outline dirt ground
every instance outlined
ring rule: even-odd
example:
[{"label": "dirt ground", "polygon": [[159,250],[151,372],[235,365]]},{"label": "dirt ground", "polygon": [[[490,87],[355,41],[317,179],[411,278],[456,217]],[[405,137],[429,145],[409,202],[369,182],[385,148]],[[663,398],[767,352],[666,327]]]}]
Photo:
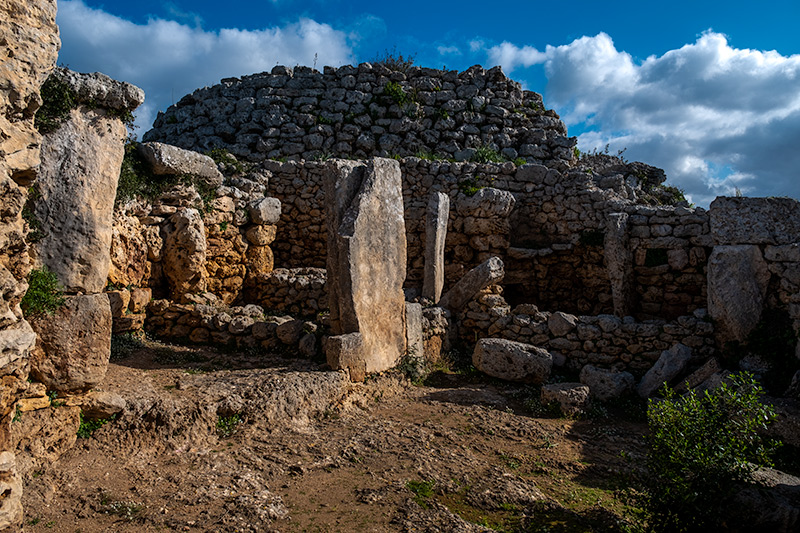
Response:
[{"label": "dirt ground", "polygon": [[103,389],[121,394],[129,404],[124,413],[79,442],[56,463],[40,465],[25,476],[25,532],[272,531],[291,532],[498,531],[623,531],[635,510],[630,503],[629,477],[642,462],[644,423],[625,416],[597,416],[584,420],[543,417],[532,388],[488,380],[470,372],[434,371],[423,384],[413,385],[396,372],[369,378],[366,384],[350,384],[342,373],[322,371],[316,362],[219,352],[206,348],[174,347],[150,343],[145,347],[126,350],[112,362]]}]

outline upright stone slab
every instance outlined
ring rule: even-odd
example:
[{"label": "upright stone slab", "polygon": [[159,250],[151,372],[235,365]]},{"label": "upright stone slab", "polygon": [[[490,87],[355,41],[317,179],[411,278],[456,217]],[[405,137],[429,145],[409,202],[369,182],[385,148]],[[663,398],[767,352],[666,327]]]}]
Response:
[{"label": "upright stone slab", "polygon": [[504,265],[501,259],[497,257],[491,257],[476,267],[471,270],[448,291],[440,300],[439,305],[453,312],[457,311],[464,307],[480,290],[493,284],[501,282],[505,274]]},{"label": "upright stone slab", "polygon": [[207,243],[205,233],[205,227],[200,213],[195,208],[181,208],[169,218],[169,222],[164,228],[165,236],[164,240],[163,265],[164,272],[169,281],[172,298],[177,301],[183,301],[185,295],[205,291],[207,284],[206,260],[207,254]]},{"label": "upright stone slab", "polygon": [[375,158],[367,162],[333,161],[328,164],[325,180],[325,193],[328,200],[327,232],[328,237],[327,274],[331,318],[331,329],[334,336],[358,332],[363,336],[359,355],[337,357],[340,361],[349,361],[347,365],[328,359],[334,368],[358,367],[358,371],[371,372],[381,371],[393,367],[405,352],[405,303],[402,286],[406,276],[406,245],[401,176],[399,165],[395,160]]},{"label": "upright stone slab", "polygon": [[34,215],[41,227],[42,238],[34,248],[41,262],[57,275],[67,292],[100,293],[105,288],[111,264],[111,247],[113,231],[113,210],[127,130],[116,114],[107,110],[132,110],[142,103],[144,95],[141,90],[127,83],[115,81],[101,74],[81,74],[58,68],[53,75],[74,90],[81,105],[71,110],[67,120],[54,131],[44,136],[42,143],[41,166],[36,186],[39,196],[35,203]]},{"label": "upright stone slab", "polygon": [[614,314],[619,317],[631,315],[633,298],[633,262],[632,253],[629,246],[628,213],[613,213],[609,215],[604,242],[604,253],[609,279],[611,285]]},{"label": "upright stone slab", "polygon": [[715,322],[715,331],[718,342],[722,345],[729,341],[744,341],[760,320],[770,275],[766,262],[763,258],[759,247],[754,245],[737,245],[733,246],[716,246],[708,261],[708,312]]},{"label": "upright stone slab", "polygon": [[444,252],[449,214],[450,199],[445,193],[435,192],[430,195],[426,213],[426,236],[424,266],[424,278],[422,296],[430,300],[434,303],[438,303],[444,286]]}]

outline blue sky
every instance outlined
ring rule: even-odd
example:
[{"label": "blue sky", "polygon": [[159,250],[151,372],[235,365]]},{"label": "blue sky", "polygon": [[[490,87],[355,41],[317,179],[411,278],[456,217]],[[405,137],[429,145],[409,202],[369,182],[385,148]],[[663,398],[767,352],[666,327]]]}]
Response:
[{"label": "blue sky", "polygon": [[418,65],[462,70],[474,64],[502,65],[505,72],[528,88],[544,94],[546,106],[557,109],[584,151],[610,146],[611,153],[626,148],[625,157],[664,167],[671,182],[683,188],[698,205],[707,205],[717,194],[733,194],[736,189],[753,196],[800,196],[800,40],[796,27],[800,19],[800,2],[768,2],[566,2],[397,2],[260,0],[251,2],[194,0],[115,2],[88,0],[60,0],[58,21],[63,39],[59,62],[79,71],[99,71],[145,88],[147,101],[137,114],[138,134],[147,130],[157,112],[196,88],[217,83],[220,78],[268,70],[277,64],[337,65],[367,61],[390,49],[414,55]]}]

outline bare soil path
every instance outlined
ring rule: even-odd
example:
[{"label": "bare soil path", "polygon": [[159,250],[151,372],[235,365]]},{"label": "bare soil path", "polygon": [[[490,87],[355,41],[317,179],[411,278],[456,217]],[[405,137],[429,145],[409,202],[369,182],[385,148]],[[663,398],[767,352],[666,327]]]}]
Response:
[{"label": "bare soil path", "polygon": [[413,386],[397,373],[388,373],[355,386],[340,373],[324,372],[310,362],[218,352],[210,349],[150,345],[127,353],[112,363],[104,389],[121,394],[129,402],[125,414],[81,440],[55,464],[42,465],[26,475],[25,531],[80,532],[221,531],[341,532],[450,531],[622,531],[632,512],[629,502],[628,476],[642,461],[644,423],[614,416],[584,420],[534,417],[524,402],[532,394],[529,388],[484,380],[476,376],[437,371],[423,385]]}]

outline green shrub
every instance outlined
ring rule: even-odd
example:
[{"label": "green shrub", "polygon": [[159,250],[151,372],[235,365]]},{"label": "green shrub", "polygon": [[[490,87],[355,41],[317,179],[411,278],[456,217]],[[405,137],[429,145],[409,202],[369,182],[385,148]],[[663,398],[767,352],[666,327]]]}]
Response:
[{"label": "green shrub", "polygon": [[50,75],[40,89],[40,94],[42,98],[42,104],[35,114],[34,125],[41,134],[46,134],[55,131],[67,118],[71,109],[77,107],[77,94],[70,86],[55,75]]},{"label": "green shrub", "polygon": [[383,93],[384,95],[389,97],[395,103],[399,106],[404,106],[412,101],[411,97],[407,94],[399,83],[390,81],[384,86]]},{"label": "green shrub", "polygon": [[80,414],[80,425],[77,434],[77,438],[90,438],[95,431],[107,423],[115,418],[115,415],[107,419],[102,419],[88,420],[84,418],[83,411]]},{"label": "green shrub", "polygon": [[41,195],[36,185],[29,187],[27,200],[22,210],[22,217],[27,223],[30,230],[26,237],[27,243],[35,243],[40,241],[44,236],[43,229],[41,223],[35,215],[35,205],[40,196]]},{"label": "green shrub", "polygon": [[500,163],[505,161],[505,158],[496,150],[489,145],[485,144],[477,148],[476,149],[474,154],[470,159],[470,161],[480,163]]},{"label": "green shrub", "polygon": [[776,416],[773,408],[760,402],[763,391],[751,374],[741,373],[731,377],[730,384],[724,384],[715,390],[698,393],[692,390],[683,397],[665,387],[665,400],[651,400],[648,406],[649,446],[647,461],[649,475],[646,480],[646,507],[650,514],[650,524],[653,531],[675,531],[714,530],[723,523],[725,509],[737,488],[736,483],[747,480],[757,464],[769,464],[769,456],[778,444],[759,435]]},{"label": "green shrub", "polygon": [[414,501],[425,510],[429,507],[428,500],[433,497],[434,493],[433,488],[436,482],[432,480],[426,481],[415,481],[411,480],[406,483],[406,488],[414,494]]},{"label": "green shrub", "polygon": [[31,271],[28,277],[28,281],[29,287],[21,302],[21,307],[25,316],[47,315],[51,315],[63,305],[65,301],[62,288],[61,288],[56,275],[45,267]]},{"label": "green shrub", "polygon": [[217,435],[221,438],[226,438],[232,436],[236,431],[238,426],[242,421],[239,414],[234,414],[229,416],[225,416],[219,415],[216,424],[216,429]]}]

